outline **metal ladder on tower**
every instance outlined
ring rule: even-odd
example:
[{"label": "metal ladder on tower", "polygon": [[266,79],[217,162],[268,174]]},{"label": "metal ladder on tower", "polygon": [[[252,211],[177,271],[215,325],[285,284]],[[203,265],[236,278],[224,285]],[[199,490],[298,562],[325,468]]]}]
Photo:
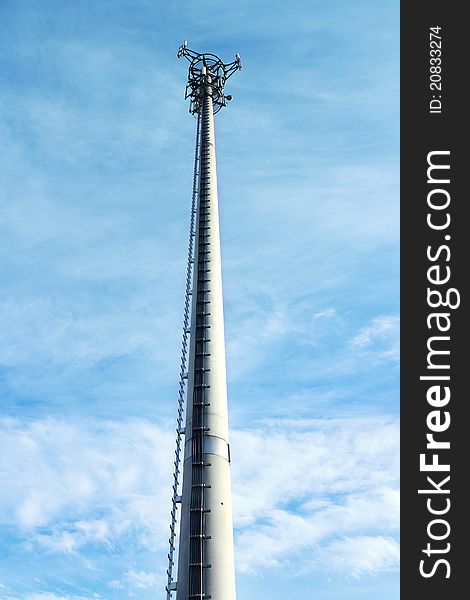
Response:
[{"label": "metal ladder on tower", "polygon": [[188,337],[190,330],[192,282],[194,259],[195,219],[197,211],[196,207],[198,194],[198,178],[200,155],[200,136],[201,116],[199,112],[197,119],[195,154],[189,235],[185,294],[183,328],[177,409],[175,457],[172,488],[173,490],[171,516],[169,545],[166,593],[168,600],[172,600],[172,593],[176,591],[176,582],[173,577],[176,532],[177,514],[177,509],[182,500],[179,494],[180,472],[182,441],[185,431],[183,424],[184,406],[187,376]]}]

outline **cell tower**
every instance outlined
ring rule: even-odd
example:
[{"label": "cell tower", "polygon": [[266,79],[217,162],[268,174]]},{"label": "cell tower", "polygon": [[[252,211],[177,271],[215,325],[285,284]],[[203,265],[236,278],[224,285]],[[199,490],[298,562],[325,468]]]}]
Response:
[{"label": "cell tower", "polygon": [[[186,57],[190,63],[185,99],[190,99],[190,113],[197,117],[197,127],[183,334],[178,406],[176,452],[170,532],[167,600],[176,592],[177,600],[203,599],[222,600],[235,600],[235,584],[227,397],[218,203],[214,123],[214,115],[232,98],[224,92],[225,81],[242,66],[238,53],[232,63],[225,64],[216,55],[208,53],[201,54],[188,49],[186,41],[178,51],[178,58]],[[172,578],[176,548],[176,527],[178,506],[181,512],[178,550],[177,581]],[[181,454],[184,448],[182,494],[179,490]],[[184,402],[187,381],[186,423],[183,427]],[[189,366],[186,370],[189,335]]]}]

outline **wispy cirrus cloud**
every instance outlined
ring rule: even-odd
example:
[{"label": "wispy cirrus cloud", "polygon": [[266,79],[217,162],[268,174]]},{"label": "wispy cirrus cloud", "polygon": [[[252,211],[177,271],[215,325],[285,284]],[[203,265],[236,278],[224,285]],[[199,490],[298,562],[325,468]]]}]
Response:
[{"label": "wispy cirrus cloud", "polygon": [[336,540],[326,547],[319,562],[319,566],[330,571],[339,573],[346,578],[359,578],[365,575],[398,571],[400,555],[399,543],[395,538],[385,537],[381,535],[371,536],[361,536],[347,537]]},{"label": "wispy cirrus cloud", "polygon": [[399,319],[398,315],[390,315],[374,318],[370,324],[360,330],[353,338],[350,343],[353,348],[361,352],[372,354],[376,354],[377,359],[388,360],[395,362],[399,360]]}]

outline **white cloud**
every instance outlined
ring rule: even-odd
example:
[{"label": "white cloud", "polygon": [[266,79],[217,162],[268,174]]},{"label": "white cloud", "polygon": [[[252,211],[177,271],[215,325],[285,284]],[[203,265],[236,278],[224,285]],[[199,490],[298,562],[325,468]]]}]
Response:
[{"label": "white cloud", "polygon": [[111,580],[106,584],[112,589],[122,589],[124,586],[120,581],[116,580]]},{"label": "white cloud", "polygon": [[0,363],[6,367],[25,366],[31,367],[47,364],[65,365],[92,364],[100,360],[130,355],[143,351],[153,360],[162,358],[162,352],[156,332],[161,336],[169,337],[168,314],[163,319],[153,307],[149,298],[142,298],[124,306],[115,305],[112,310],[107,310],[103,313],[97,313],[92,298],[73,299],[69,302],[49,296],[41,299],[9,299],[0,303],[0,319],[4,325],[0,334]]},{"label": "white cloud", "polygon": [[235,432],[232,436],[234,468],[234,500],[238,566],[243,571],[255,572],[266,567],[295,563],[300,570],[303,565],[322,560],[323,548],[328,546],[334,539],[366,532],[386,533],[390,536],[396,535],[398,528],[398,429],[396,423],[371,419],[345,419],[333,421],[280,422],[267,424],[266,429],[253,432]]},{"label": "white cloud", "polygon": [[128,570],[125,575],[125,579],[132,586],[136,588],[148,589],[149,588],[156,588],[160,580],[159,574],[155,573],[150,573],[143,571]]},{"label": "white cloud", "polygon": [[[299,569],[315,565],[336,570],[344,559],[339,540],[392,539],[396,536],[398,524],[398,430],[396,421],[372,418],[361,419],[265,421],[255,430],[232,431],[234,513],[237,565],[241,571],[256,572],[275,566],[285,567],[293,560]],[[55,419],[25,423],[10,419],[4,421],[0,443],[6,477],[12,484],[0,490],[0,506],[4,524],[24,530],[24,550],[31,551],[40,546],[47,552],[81,556],[90,544],[111,550],[125,541],[155,551],[164,558],[169,524],[170,471],[173,451],[171,430],[139,420],[120,423],[81,422],[73,424]],[[155,587],[157,575],[131,567],[114,584],[146,588]],[[391,563],[385,550],[374,555],[371,549],[364,561],[351,570],[358,575],[388,569]],[[372,540],[366,548],[374,548]]]},{"label": "white cloud", "polygon": [[387,316],[373,319],[371,325],[364,328],[354,337],[351,343],[355,346],[361,347],[367,347],[374,343],[378,339],[389,338],[396,335],[399,324],[399,318],[396,316]]},{"label": "white cloud", "polygon": [[331,543],[323,551],[318,566],[324,570],[337,572],[349,578],[353,577],[357,578],[363,575],[375,574],[381,572],[396,572],[399,567],[400,552],[398,542],[394,538],[379,536],[358,536],[342,538]]},{"label": "white cloud", "polygon": [[90,600],[94,599],[98,600],[102,597],[99,594],[95,593],[90,596],[67,595],[59,594],[60,595],[50,592],[38,592],[36,593],[29,593],[22,597],[22,600]]},{"label": "white cloud", "polygon": [[31,544],[38,544],[52,552],[76,552],[90,543],[110,545],[125,534],[132,533],[145,540],[146,546],[163,548],[165,542],[159,539],[168,526],[172,448],[171,425],[166,432],[143,421],[116,423],[73,424],[52,419],[27,423],[9,419],[4,421],[0,437],[0,449],[4,464],[3,469],[9,484],[0,490],[0,505],[3,525],[17,526],[31,531],[27,538]]},{"label": "white cloud", "polygon": [[313,319],[326,319],[333,318],[337,316],[337,312],[335,308],[330,307],[323,310],[321,310],[317,312],[313,315]]},{"label": "white cloud", "polygon": [[396,361],[399,359],[399,327],[400,323],[398,315],[388,315],[373,319],[370,324],[360,330],[353,338],[350,343],[353,349],[365,352],[375,353],[379,359],[386,359]]}]

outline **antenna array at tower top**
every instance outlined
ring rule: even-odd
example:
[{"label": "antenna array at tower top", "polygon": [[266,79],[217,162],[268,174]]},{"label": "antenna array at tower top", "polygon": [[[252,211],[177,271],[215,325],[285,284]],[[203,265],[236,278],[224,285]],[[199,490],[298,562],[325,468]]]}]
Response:
[{"label": "antenna array at tower top", "polygon": [[223,63],[219,57],[211,53],[199,53],[189,49],[185,41],[180,47],[177,54],[178,58],[186,57],[190,64],[189,66],[188,79],[185,95],[185,99],[190,98],[190,112],[193,114],[198,114],[202,105],[202,99],[205,94],[209,93],[212,97],[214,113],[218,112],[222,107],[226,106],[227,100],[231,100],[232,96],[226,96],[224,90],[226,80],[236,71],[242,68],[242,64],[239,54],[236,54],[234,62],[228,63]]}]

